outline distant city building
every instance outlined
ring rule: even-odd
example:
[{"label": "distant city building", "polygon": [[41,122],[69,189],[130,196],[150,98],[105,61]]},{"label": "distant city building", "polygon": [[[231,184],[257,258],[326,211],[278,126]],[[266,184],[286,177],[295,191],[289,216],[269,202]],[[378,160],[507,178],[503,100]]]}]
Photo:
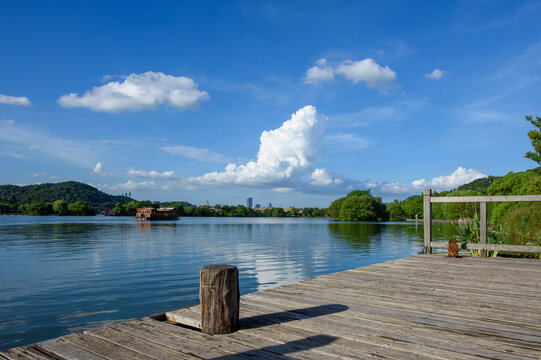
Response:
[{"label": "distant city building", "polygon": [[255,204],[255,209],[260,209],[261,208],[260,204]]},{"label": "distant city building", "polygon": [[272,208],[273,207],[271,202],[268,203],[268,208]]},{"label": "distant city building", "polygon": [[246,207],[251,209],[253,205],[253,201],[252,197],[248,197],[247,200],[246,205],[247,203]]},{"label": "distant city building", "polygon": [[208,199],[205,204],[205,206],[209,206],[209,204]]}]

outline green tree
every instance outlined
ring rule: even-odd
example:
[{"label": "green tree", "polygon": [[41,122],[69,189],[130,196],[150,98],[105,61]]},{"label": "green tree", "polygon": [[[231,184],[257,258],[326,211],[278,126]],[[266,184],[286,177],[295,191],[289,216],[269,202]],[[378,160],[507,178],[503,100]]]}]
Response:
[{"label": "green tree", "polygon": [[395,199],[394,201],[386,206],[389,214],[390,221],[401,221],[406,219],[406,214],[404,210],[400,201]]},{"label": "green tree", "polygon": [[295,207],[291,207],[288,211],[288,213],[287,213],[289,217],[294,217],[298,216],[298,211]]},{"label": "green tree", "polygon": [[276,208],[272,208],[272,216],[275,217],[285,217],[286,215],[286,214],[282,208],[278,207]]},{"label": "green tree", "polygon": [[381,221],[385,220],[385,208],[380,198],[369,195],[360,196],[354,195],[352,196],[347,196],[342,205],[338,219],[341,221]]},{"label": "green tree", "polygon": [[530,116],[526,116],[526,120],[528,121],[538,129],[528,131],[528,136],[534,149],[534,152],[530,151],[527,152],[524,157],[530,159],[535,162],[541,165],[541,118],[536,116],[535,120]]},{"label": "green tree", "polygon": [[91,216],[95,215],[95,213],[94,209],[89,206],[87,202],[79,201],[76,202],[68,205],[68,209],[71,214],[75,216]]},{"label": "green tree", "polygon": [[44,201],[32,201],[26,208],[26,213],[31,216],[35,216],[52,215],[54,212],[52,204]]},{"label": "green tree", "polygon": [[112,210],[119,215],[125,215],[126,213],[126,209],[124,204],[117,202]]},{"label": "green tree", "polygon": [[69,211],[68,210],[68,203],[64,200],[57,200],[53,202],[53,207],[54,213],[58,214],[56,215],[64,216],[68,215]]},{"label": "green tree", "polygon": [[423,198],[424,197],[416,195],[418,196],[412,196],[408,198],[401,203],[404,210],[408,219],[415,219],[417,215],[420,218],[424,217],[423,216]]}]

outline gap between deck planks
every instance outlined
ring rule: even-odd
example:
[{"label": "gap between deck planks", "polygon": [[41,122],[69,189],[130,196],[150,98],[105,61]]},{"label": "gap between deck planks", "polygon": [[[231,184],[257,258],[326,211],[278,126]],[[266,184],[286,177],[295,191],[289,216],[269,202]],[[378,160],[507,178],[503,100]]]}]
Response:
[{"label": "gap between deck planks", "polygon": [[165,322],[146,317],[1,352],[0,359],[53,359],[232,359],[240,358],[283,359],[287,358],[304,359],[392,358],[397,359],[486,359],[541,359],[541,264],[539,260],[464,257],[460,259],[452,259],[437,255],[421,255],[350,270],[246,295],[241,297],[241,331],[232,334],[212,336],[172,324],[176,322],[200,328],[200,306],[169,312]]}]

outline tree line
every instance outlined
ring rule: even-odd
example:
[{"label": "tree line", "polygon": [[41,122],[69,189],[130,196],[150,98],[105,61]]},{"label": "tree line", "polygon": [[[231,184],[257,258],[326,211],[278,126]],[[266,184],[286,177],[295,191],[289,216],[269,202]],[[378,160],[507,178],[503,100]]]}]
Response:
[{"label": "tree line", "polygon": [[66,216],[92,216],[96,214],[95,210],[86,201],[76,201],[72,203],[69,203],[64,200],[57,200],[53,202],[47,202],[43,200],[38,201],[33,201],[29,203],[14,203],[0,202],[0,214],[16,214],[36,216],[47,216],[51,215]]}]

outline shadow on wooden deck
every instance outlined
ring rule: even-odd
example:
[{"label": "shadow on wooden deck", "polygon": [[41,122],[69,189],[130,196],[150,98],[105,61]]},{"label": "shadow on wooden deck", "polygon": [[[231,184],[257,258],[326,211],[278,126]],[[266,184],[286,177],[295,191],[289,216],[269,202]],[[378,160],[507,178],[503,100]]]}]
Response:
[{"label": "shadow on wooden deck", "polygon": [[224,356],[211,359],[214,360],[226,360],[244,358],[260,358],[262,351],[268,352],[269,356],[273,354],[281,355],[285,355],[306,350],[310,350],[319,347],[327,345],[338,339],[337,337],[325,335],[318,335],[312,336],[306,338],[288,342],[272,346],[263,347],[261,348]]},{"label": "shadow on wooden deck", "polygon": [[284,323],[292,321],[306,319],[342,312],[348,310],[349,306],[338,304],[328,304],[326,305],[322,305],[286,311],[241,318],[240,323],[241,329],[253,329],[276,324]]}]

